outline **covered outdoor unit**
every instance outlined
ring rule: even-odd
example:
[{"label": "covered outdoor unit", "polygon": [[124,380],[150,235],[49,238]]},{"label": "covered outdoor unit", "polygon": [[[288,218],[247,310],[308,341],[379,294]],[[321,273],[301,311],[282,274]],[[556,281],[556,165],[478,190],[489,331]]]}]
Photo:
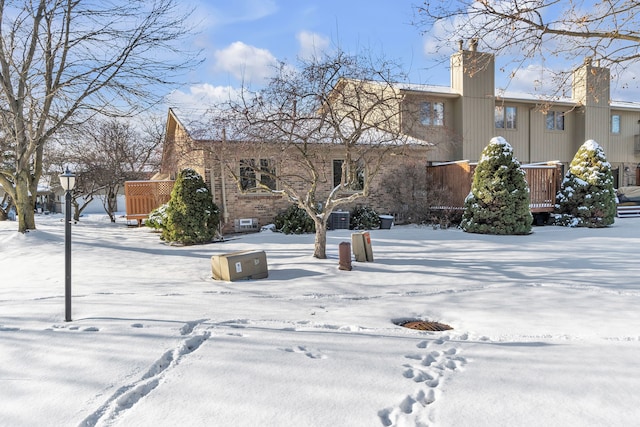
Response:
[{"label": "covered outdoor unit", "polygon": [[344,212],[341,211],[331,212],[328,227],[330,230],[341,229],[349,229],[350,218],[350,214],[348,211]]}]

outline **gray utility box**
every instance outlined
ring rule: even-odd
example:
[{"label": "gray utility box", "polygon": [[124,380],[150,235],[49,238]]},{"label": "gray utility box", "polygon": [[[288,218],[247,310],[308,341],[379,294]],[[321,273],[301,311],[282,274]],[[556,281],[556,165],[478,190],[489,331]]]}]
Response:
[{"label": "gray utility box", "polygon": [[264,251],[248,250],[212,256],[211,262],[213,278],[217,280],[233,281],[245,279],[260,279],[268,277],[268,272],[266,255]]}]

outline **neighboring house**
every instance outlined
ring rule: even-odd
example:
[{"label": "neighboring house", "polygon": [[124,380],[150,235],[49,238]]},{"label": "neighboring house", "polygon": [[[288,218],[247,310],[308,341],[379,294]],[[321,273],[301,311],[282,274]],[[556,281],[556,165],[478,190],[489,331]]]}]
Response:
[{"label": "neighboring house", "polygon": [[[283,145],[256,144],[244,141],[227,141],[204,138],[195,139],[178,117],[175,110],[171,109],[168,114],[167,129],[161,171],[154,178],[158,180],[175,179],[177,172],[187,167],[192,168],[202,175],[212,191],[214,201],[220,209],[224,232],[251,230],[273,222],[276,215],[293,203],[278,192],[280,184],[278,180],[272,179],[273,174],[282,177],[287,176],[289,184],[295,185],[295,175],[303,176],[307,173],[302,160],[291,147],[285,153],[281,152]],[[341,207],[346,210],[358,205],[366,205],[381,213],[392,213],[394,209],[392,196],[396,189],[391,187],[391,178],[405,168],[409,162],[415,162],[422,167],[426,164],[430,146],[423,141],[410,138],[410,143],[388,156],[372,183],[369,197],[358,199],[353,205]],[[345,148],[339,144],[315,143],[313,147],[316,167],[319,172],[317,202],[323,202],[332,190],[340,184]],[[267,185],[273,192],[255,188],[257,181]],[[260,167],[246,168],[249,163]],[[264,175],[254,169],[265,170]]]},{"label": "neighboring house", "polygon": [[617,187],[640,184],[638,176],[640,157],[640,103],[610,101],[610,71],[589,58],[582,65],[573,72],[571,98],[551,101],[540,97],[505,93],[495,94],[495,62],[493,54],[477,52],[477,44],[472,42],[468,51],[461,48],[451,56],[451,87],[439,87],[420,85],[397,85],[405,94],[405,110],[413,113],[403,125],[410,135],[426,139],[436,147],[428,159],[433,162],[445,162],[459,160],[477,161],[483,149],[493,136],[502,136],[512,145],[515,155],[522,164],[557,160],[568,166],[581,144],[592,138],[602,146],[613,169]]},{"label": "neighboring house", "polygon": [[[414,144],[406,155],[391,157],[374,183],[370,197],[356,202],[370,206],[382,213],[397,213],[390,194],[395,190],[388,187],[389,178],[403,169],[406,162],[413,162],[425,167],[429,164],[462,160],[477,161],[483,149],[494,136],[502,136],[512,145],[516,157],[522,164],[552,161],[558,161],[567,166],[586,139],[595,139],[603,148],[614,171],[617,187],[640,184],[640,103],[610,101],[610,71],[589,59],[573,73],[572,98],[552,101],[527,95],[495,94],[495,57],[491,54],[477,51],[477,43],[472,42],[466,51],[460,43],[460,49],[451,56],[451,87],[443,87],[424,85],[398,84],[393,87],[401,96],[397,106],[401,119],[390,125],[400,126],[403,133],[428,144]],[[271,222],[276,214],[292,203],[279,195],[263,191],[243,193],[240,188],[249,189],[256,180],[267,180],[258,173],[249,177],[243,170],[242,164],[260,164],[266,172],[270,168],[295,168],[295,161],[273,160],[273,154],[251,142],[223,141],[194,136],[203,129],[188,129],[184,124],[191,117],[179,117],[175,110],[169,110],[162,166],[155,179],[174,179],[180,168],[191,167],[198,171],[210,186],[215,201],[221,209],[224,226],[223,231],[232,231],[250,224],[249,228]],[[320,144],[317,161],[324,165],[323,171],[326,176],[320,196],[329,192],[339,180],[342,155],[340,148]],[[389,90],[387,86],[370,81],[371,87],[379,85],[381,90]],[[268,184],[277,190],[278,184],[274,181]],[[347,79],[338,84],[350,84]]]}]

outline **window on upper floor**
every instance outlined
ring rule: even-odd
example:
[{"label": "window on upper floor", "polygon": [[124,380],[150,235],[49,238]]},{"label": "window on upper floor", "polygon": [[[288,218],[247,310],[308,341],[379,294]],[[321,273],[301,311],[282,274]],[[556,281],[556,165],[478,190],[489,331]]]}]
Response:
[{"label": "window on upper floor", "polygon": [[611,133],[614,134],[620,134],[621,130],[621,116],[617,114],[615,114],[611,116]]},{"label": "window on upper floor", "polygon": [[240,162],[240,185],[243,190],[262,189],[276,190],[276,171],[274,163],[271,159],[242,159]]},{"label": "window on upper floor", "polygon": [[517,107],[513,106],[495,106],[495,127],[501,129],[517,129]]},{"label": "window on upper floor", "polygon": [[444,126],[444,102],[432,102],[424,102],[421,104],[420,117],[420,124],[427,126]]},{"label": "window on upper floor", "polygon": [[564,112],[557,111],[551,110],[546,113],[546,130],[564,131],[565,127],[565,116]]},{"label": "window on upper floor", "polygon": [[340,159],[341,160],[333,160],[333,182],[334,188],[341,184],[343,175],[345,176],[345,182],[348,188],[356,191],[364,189],[364,168],[352,162],[351,167],[344,171],[343,168],[344,160]]}]

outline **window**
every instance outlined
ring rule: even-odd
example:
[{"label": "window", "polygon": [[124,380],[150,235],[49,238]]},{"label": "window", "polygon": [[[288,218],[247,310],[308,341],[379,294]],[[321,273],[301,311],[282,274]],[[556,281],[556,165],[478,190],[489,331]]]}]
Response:
[{"label": "window", "polygon": [[620,115],[615,114],[611,116],[611,133],[616,134],[620,134],[621,128],[621,119]]},{"label": "window", "polygon": [[[362,190],[364,187],[364,167],[352,163],[351,167],[346,172],[345,170],[346,176],[345,182],[350,190]],[[344,160],[333,160],[333,184],[334,188],[340,185],[342,181]]]},{"label": "window", "polygon": [[517,108],[513,106],[495,106],[495,127],[502,129],[517,129]]},{"label": "window", "polygon": [[[256,161],[255,159],[244,159],[240,161],[240,185],[243,190],[249,190],[258,188],[274,190],[276,189],[276,181],[275,177],[276,171],[272,160],[268,159],[260,159]],[[257,185],[259,181],[260,186]]]},{"label": "window", "polygon": [[444,102],[423,102],[421,105],[420,117],[420,121],[422,125],[429,126],[444,126]]},{"label": "window", "polygon": [[564,113],[557,111],[548,111],[546,115],[546,129],[549,130],[564,131]]}]

